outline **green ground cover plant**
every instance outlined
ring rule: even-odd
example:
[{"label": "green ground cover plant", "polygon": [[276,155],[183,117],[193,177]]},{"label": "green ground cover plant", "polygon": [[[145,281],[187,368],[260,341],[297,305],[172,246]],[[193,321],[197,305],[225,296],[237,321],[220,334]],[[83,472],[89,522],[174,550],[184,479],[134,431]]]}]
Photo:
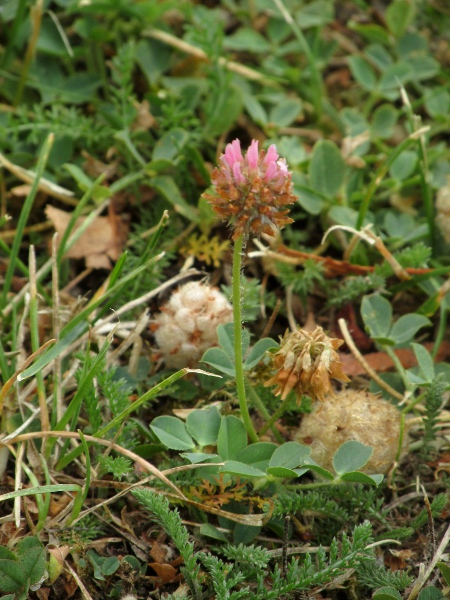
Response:
[{"label": "green ground cover plant", "polygon": [[445,3],[416,0],[261,0],[208,2],[128,0],[0,0],[0,482],[0,600],[76,598],[235,600],[321,599],[436,600],[450,596],[449,462],[450,307],[450,12]]}]

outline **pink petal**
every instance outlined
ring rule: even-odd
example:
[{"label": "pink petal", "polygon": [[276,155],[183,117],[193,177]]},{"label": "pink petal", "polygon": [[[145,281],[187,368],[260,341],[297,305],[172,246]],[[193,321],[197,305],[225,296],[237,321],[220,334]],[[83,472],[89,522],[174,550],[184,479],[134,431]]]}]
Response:
[{"label": "pink petal", "polygon": [[268,181],[274,178],[277,173],[278,167],[277,169],[277,164],[274,162],[270,162],[267,167],[266,172],[264,176],[264,181]]},{"label": "pink petal", "polygon": [[235,161],[233,149],[230,143],[226,147],[224,155],[223,155],[226,162],[231,169]]},{"label": "pink petal", "polygon": [[277,152],[276,147],[273,143],[268,149],[265,157],[263,162],[267,165],[278,160],[279,156]]},{"label": "pink petal", "polygon": [[287,164],[285,159],[283,158],[279,160],[278,159],[277,164],[279,168],[279,171],[281,175],[286,175],[289,173]]},{"label": "pink petal", "polygon": [[243,161],[244,159],[241,150],[240,144],[240,140],[239,139],[235,139],[231,144],[233,148],[235,155],[236,162],[237,161]]},{"label": "pink petal", "polygon": [[240,163],[239,162],[235,162],[232,167],[233,173],[235,180],[236,183],[241,184],[246,183],[246,180],[242,174],[241,171]]},{"label": "pink petal", "polygon": [[253,140],[247,152],[247,163],[250,169],[256,169],[258,165],[259,154],[258,147],[258,142],[257,140]]}]

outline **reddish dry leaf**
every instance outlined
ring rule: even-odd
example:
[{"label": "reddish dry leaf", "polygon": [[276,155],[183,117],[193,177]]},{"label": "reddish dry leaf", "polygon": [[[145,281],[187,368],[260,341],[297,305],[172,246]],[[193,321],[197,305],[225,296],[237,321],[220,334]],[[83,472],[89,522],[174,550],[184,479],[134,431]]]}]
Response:
[{"label": "reddish dry leaf", "polygon": [[156,562],[147,564],[156,572],[158,577],[153,579],[159,579],[162,585],[167,584],[180,579],[180,576],[175,568],[168,564],[162,564]]},{"label": "reddish dry leaf", "polygon": [[[388,371],[394,369],[394,364],[390,357],[384,352],[365,353],[364,358],[372,369],[379,373]],[[343,365],[343,370],[349,377],[365,374],[365,371],[361,364],[350,354],[340,353],[340,359]],[[403,367],[407,369],[417,365],[415,354],[412,349],[398,349],[393,351],[400,360]],[[439,362],[446,360],[450,355],[450,343],[444,341],[440,347],[435,360]],[[425,343],[424,346],[429,351],[433,348],[433,343]]]},{"label": "reddish dry leaf", "polygon": [[[111,269],[111,260],[116,261],[121,255],[128,232],[128,225],[121,220],[120,216],[110,210],[107,217],[97,217],[76,242],[65,254],[65,258],[85,259],[86,267],[100,269]],[[47,217],[52,221],[60,239],[66,230],[72,214],[47,204],[46,211]],[[74,229],[78,229],[87,217],[80,217],[77,221]]]},{"label": "reddish dry leaf", "polygon": [[109,164],[103,162],[97,159],[92,156],[86,151],[82,151],[82,156],[86,159],[83,165],[84,171],[90,176],[96,179],[101,175],[104,174],[104,180],[108,181],[116,175],[119,162],[118,160],[114,161]]},{"label": "reddish dry leaf", "polygon": [[[323,265],[325,269],[325,277],[331,278],[343,275],[365,275],[374,271],[375,267],[353,264],[345,260],[339,260],[301,251],[293,250],[282,244],[276,247],[277,253],[293,258],[298,260],[298,264],[302,264],[305,260],[312,260]],[[433,272],[433,269],[425,268],[406,268],[405,271],[410,275],[418,275]]]},{"label": "reddish dry leaf", "polygon": [[387,568],[391,571],[396,571],[404,569],[406,567],[406,563],[404,559],[402,557],[398,556],[393,556],[389,554],[386,554],[384,558],[384,563]]},{"label": "reddish dry leaf", "polygon": [[162,544],[155,540],[152,544],[152,547],[150,551],[150,555],[156,563],[162,564],[166,562],[168,557],[168,552],[169,548],[166,545]]},{"label": "reddish dry leaf", "polygon": [[50,502],[49,512],[49,516],[54,517],[58,515],[71,501],[71,497],[68,495],[63,495],[59,497],[56,497],[52,494]]}]

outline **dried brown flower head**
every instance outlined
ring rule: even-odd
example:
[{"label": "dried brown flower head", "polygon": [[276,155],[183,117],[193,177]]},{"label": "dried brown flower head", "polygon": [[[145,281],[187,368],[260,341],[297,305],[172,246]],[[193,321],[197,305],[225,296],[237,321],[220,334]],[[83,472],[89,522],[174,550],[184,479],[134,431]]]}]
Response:
[{"label": "dried brown flower head", "polygon": [[213,186],[213,193],[206,193],[202,196],[208,200],[217,215],[228,222],[234,230],[232,237],[235,241],[241,235],[250,233],[259,236],[262,232],[273,236],[277,230],[294,221],[286,215],[290,212],[285,206],[295,202],[297,198],[292,191],[292,175],[289,171],[285,159],[279,158],[275,145],[271,145],[267,151],[258,151],[258,141],[253,140],[244,158],[241,150],[240,143],[237,139],[226,146],[225,152],[220,158],[220,167],[214,169],[211,178]]},{"label": "dried brown flower head", "polygon": [[331,382],[332,378],[345,382],[350,381],[343,371],[337,350],[342,345],[343,340],[328,337],[321,327],[317,327],[312,333],[301,329],[291,333],[287,332],[281,341],[280,349],[274,355],[274,366],[278,371],[263,385],[267,386],[276,385],[274,395],[280,395],[283,401],[292,389],[295,392],[299,402],[303,394],[307,394],[313,398],[323,401],[325,396],[334,394]]}]

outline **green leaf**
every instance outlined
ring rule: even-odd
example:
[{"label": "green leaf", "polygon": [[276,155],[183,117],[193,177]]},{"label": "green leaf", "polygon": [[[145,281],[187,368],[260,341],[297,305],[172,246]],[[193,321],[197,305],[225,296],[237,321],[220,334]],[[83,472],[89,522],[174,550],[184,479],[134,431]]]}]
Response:
[{"label": "green leaf", "polygon": [[334,455],[332,460],[333,466],[337,474],[339,475],[360,469],[368,462],[373,453],[373,448],[354,440],[346,442],[340,446]]},{"label": "green leaf", "polygon": [[244,370],[249,370],[256,366],[260,361],[269,349],[279,348],[279,344],[270,338],[263,338],[257,342],[251,349],[245,361],[244,366]]},{"label": "green leaf", "polygon": [[309,457],[311,451],[310,447],[294,442],[286,442],[277,448],[274,452],[269,463],[270,467],[284,467],[288,469],[293,469],[298,466],[303,465],[306,458]]},{"label": "green leaf", "polygon": [[373,137],[377,137],[383,139],[389,139],[393,134],[394,128],[397,122],[398,116],[398,110],[390,104],[382,104],[374,111],[371,126],[371,133]]},{"label": "green leaf", "polygon": [[234,85],[222,88],[217,94],[215,89],[209,90],[210,98],[209,104],[205,106],[205,117],[206,127],[203,132],[204,137],[220,136],[223,133],[231,128],[241,114],[243,106],[242,94],[240,88]]},{"label": "green leaf", "polygon": [[179,128],[174,128],[163,135],[156,143],[153,152],[152,161],[161,160],[170,161],[171,163],[175,163],[177,158],[179,158],[189,140],[189,133],[183,129]]},{"label": "green leaf", "polygon": [[95,92],[102,84],[102,80],[100,76],[94,73],[87,73],[80,72],[72,75],[65,80],[61,87],[61,92],[59,98],[62,102],[66,102],[76,104],[81,104],[91,100]]},{"label": "green leaf", "polygon": [[225,351],[220,348],[211,348],[206,351],[202,357],[201,362],[204,362],[214,367],[221,372],[226,374],[233,378],[236,376],[234,363],[226,353]]},{"label": "green leaf", "polygon": [[442,562],[438,562],[437,565],[440,571],[442,576],[446,582],[447,586],[450,586],[450,566],[446,563]]},{"label": "green leaf", "polygon": [[316,190],[327,197],[332,198],[336,195],[343,183],[346,166],[344,161],[338,148],[334,143],[328,140],[320,140],[315,145],[309,167],[309,174],[312,188]]},{"label": "green leaf", "polygon": [[415,10],[415,3],[409,0],[395,0],[391,2],[387,8],[385,14],[386,22],[391,33],[397,38],[401,37],[404,34],[414,18]]},{"label": "green leaf", "polygon": [[106,576],[107,577],[115,573],[120,566],[120,563],[117,557],[113,556],[111,557],[107,557],[105,561],[102,563],[101,568],[102,574]]},{"label": "green leaf", "polygon": [[412,68],[412,72],[411,79],[416,82],[419,82],[437,76],[440,70],[440,63],[431,56],[421,56],[411,55],[405,59]]},{"label": "green leaf", "polygon": [[386,45],[382,43],[373,43],[365,48],[365,54],[368,58],[371,64],[376,65],[378,69],[382,72],[386,70],[390,66],[394,63],[391,55],[386,48]]},{"label": "green leaf", "polygon": [[274,477],[283,478],[295,478],[299,476],[299,474],[295,471],[297,470],[290,469],[283,467],[268,467],[267,470],[267,474],[268,474]]},{"label": "green leaf", "polygon": [[268,41],[259,32],[249,28],[241,27],[234,34],[227,36],[224,42],[224,48],[231,50],[260,53],[266,53],[270,51],[271,47]]},{"label": "green leaf", "polygon": [[264,126],[268,123],[268,116],[266,111],[261,103],[255,98],[253,94],[243,91],[243,102],[245,110],[246,110],[251,118],[256,124]]},{"label": "green leaf", "polygon": [[218,455],[217,454],[213,454],[203,453],[197,452],[199,453],[181,453],[180,456],[184,458],[185,458],[191,462],[191,464],[196,464],[209,461],[210,459],[218,457]]},{"label": "green leaf", "polygon": [[341,475],[339,478],[340,480],[348,482],[361,483],[378,486],[383,479],[383,475],[368,475],[359,471],[351,471]]},{"label": "green leaf", "polygon": [[189,433],[197,442],[201,446],[212,445],[216,445],[221,422],[221,417],[216,406],[213,406],[207,409],[201,409],[195,410],[188,415],[186,421],[186,428]]},{"label": "green leaf", "polygon": [[324,200],[316,193],[312,190],[307,177],[298,171],[294,171],[292,177],[294,192],[298,197],[298,202],[303,209],[308,213],[314,215],[319,215],[325,206]]},{"label": "green leaf", "polygon": [[394,100],[398,98],[400,94],[400,87],[408,82],[412,78],[413,72],[411,65],[404,61],[399,61],[387,68],[383,73],[378,84],[379,90],[383,96],[390,100]]},{"label": "green leaf", "polygon": [[291,98],[286,98],[285,100],[275,105],[270,112],[269,117],[269,122],[278,127],[288,127],[296,120],[302,109],[302,104],[299,99]]},{"label": "green leaf", "polygon": [[334,475],[331,472],[315,463],[315,461],[309,458],[304,461],[304,466],[318,475],[323,478],[330,481],[335,479]]},{"label": "green leaf", "polygon": [[425,105],[426,109],[431,117],[446,116],[450,111],[450,94],[447,90],[440,88],[434,88],[429,92],[425,96]]},{"label": "green leaf", "polygon": [[413,313],[402,316],[395,322],[388,336],[397,344],[402,344],[412,339],[421,328],[425,326],[431,325],[431,321],[425,316]]},{"label": "green leaf", "polygon": [[440,590],[434,586],[428,586],[424,588],[423,588],[420,593],[418,597],[418,600],[440,600],[444,599],[444,596],[441,590]]},{"label": "green leaf", "polygon": [[218,453],[223,461],[238,459],[241,452],[247,445],[247,433],[244,425],[240,419],[232,415],[229,415],[222,418],[221,424],[218,437],[217,448]]},{"label": "green leaf", "polygon": [[27,578],[27,574],[20,565],[18,561],[5,559],[0,559],[0,592],[17,592],[25,583]]},{"label": "green leaf", "polygon": [[375,591],[372,597],[372,600],[402,600],[400,593],[394,588],[389,586],[385,586]]},{"label": "green leaf", "polygon": [[[231,360],[234,362],[235,358],[234,345],[234,325],[231,321],[231,323],[222,324],[217,327],[217,331],[218,339],[220,347],[224,350]],[[249,346],[250,340],[250,335],[247,329],[243,327],[242,332],[242,352],[244,356]]]},{"label": "green leaf", "polygon": [[334,2],[330,0],[315,0],[301,7],[295,14],[297,24],[300,28],[305,29],[312,27],[322,27],[333,20],[334,16]]},{"label": "green leaf", "polygon": [[175,211],[193,222],[198,223],[198,215],[194,207],[188,204],[182,195],[178,187],[172,177],[161,175],[157,175],[150,180],[151,186],[172,205]]},{"label": "green leaf", "polygon": [[395,159],[391,166],[389,170],[390,175],[395,179],[399,181],[402,181],[409,177],[413,172],[416,166],[417,162],[417,153],[409,150],[405,150]]},{"label": "green leaf", "polygon": [[390,43],[389,35],[385,28],[378,25],[369,24],[367,25],[360,25],[354,22],[350,22],[351,29],[358,33],[370,42],[374,42],[384,44],[388,46]]},{"label": "green leaf", "polygon": [[361,313],[364,323],[372,338],[388,338],[391,327],[392,317],[392,308],[390,302],[378,293],[375,293],[364,297],[361,304]]},{"label": "green leaf", "polygon": [[253,467],[237,461],[226,461],[224,465],[218,469],[220,473],[226,473],[242,477],[252,478],[255,477],[265,477],[266,473],[260,470]]},{"label": "green leaf", "polygon": [[185,424],[178,418],[170,416],[161,416],[154,419],[149,427],[158,438],[167,448],[175,450],[190,450],[195,447],[195,443],[187,432]]},{"label": "green leaf", "polygon": [[376,74],[370,64],[362,57],[355,55],[348,57],[347,60],[352,74],[356,81],[366,90],[371,91],[375,89],[377,82]]},{"label": "green leaf", "polygon": [[214,539],[221,541],[226,541],[228,540],[227,536],[213,525],[208,523],[203,523],[200,527],[199,531],[200,535],[202,535]]},{"label": "green leaf", "polygon": [[250,445],[243,449],[239,456],[240,461],[245,464],[261,470],[265,470],[268,468],[270,460],[274,452],[278,448],[275,444],[267,442],[258,442]]}]

